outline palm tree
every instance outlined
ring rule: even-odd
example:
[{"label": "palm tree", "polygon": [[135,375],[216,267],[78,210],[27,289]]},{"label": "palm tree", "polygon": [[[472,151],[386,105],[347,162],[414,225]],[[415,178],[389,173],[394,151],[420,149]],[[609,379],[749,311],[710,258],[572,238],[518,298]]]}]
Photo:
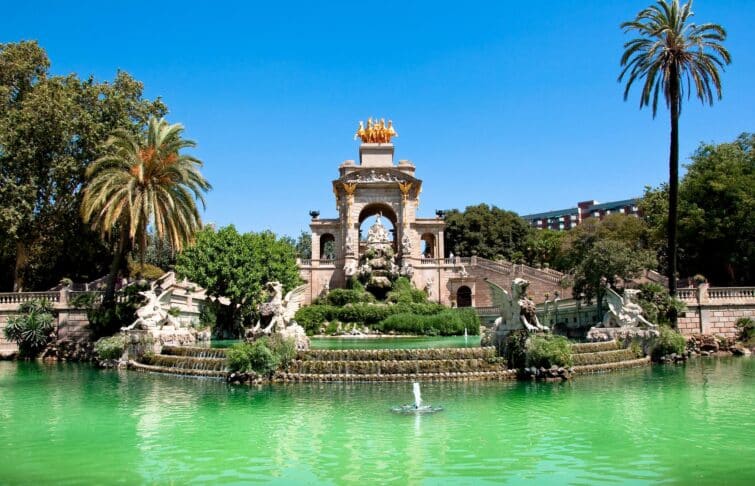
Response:
[{"label": "palm tree", "polygon": [[689,22],[693,14],[691,8],[692,2],[680,5],[678,0],[659,0],[656,4],[641,11],[634,20],[620,24],[625,33],[636,32],[638,37],[625,43],[621,63],[624,67],[618,79],[622,81],[626,77],[624,100],[628,98],[630,89],[635,82],[644,79],[640,100],[640,108],[651,105],[654,118],[656,114],[661,91],[670,111],[671,128],[669,162],[668,269],[669,291],[672,296],[676,295],[677,242],[678,157],[678,123],[685,91],[688,99],[694,90],[701,102],[713,105],[714,95],[720,100],[722,95],[719,70],[731,62],[730,54],[721,44],[726,38],[726,31],[717,24],[707,23],[699,25]]},{"label": "palm tree", "polygon": [[88,183],[84,190],[81,209],[82,218],[104,237],[110,237],[117,233],[118,242],[108,278],[104,302],[111,304],[114,300],[115,279],[128,249],[137,245],[142,257],[147,244],[147,228],[152,225],[157,236],[168,240],[174,249],[179,250],[186,246],[201,227],[201,222],[195,199],[205,204],[203,193],[212,187],[199,172],[202,162],[194,157],[180,153],[182,149],[194,147],[195,142],[181,138],[184,127],[180,124],[170,124],[164,119],[150,118],[146,133],[137,137],[130,131],[121,129],[114,131],[106,144],[106,153],[89,166],[86,173]]}]

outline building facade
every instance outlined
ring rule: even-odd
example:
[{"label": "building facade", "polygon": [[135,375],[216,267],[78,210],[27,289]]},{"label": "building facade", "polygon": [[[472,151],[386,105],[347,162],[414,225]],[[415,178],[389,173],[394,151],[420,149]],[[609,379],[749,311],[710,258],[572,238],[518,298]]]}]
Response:
[{"label": "building facade", "polygon": [[524,219],[529,222],[532,227],[540,229],[563,230],[568,230],[578,225],[587,218],[597,218],[601,220],[606,216],[612,214],[625,214],[637,217],[639,214],[637,198],[623,200],[603,203],[593,200],[579,202],[576,207],[539,213],[530,214],[521,216]]},{"label": "building facade", "polygon": [[[530,291],[535,300],[543,300],[545,295],[564,290],[559,287],[563,275],[552,270],[540,270],[507,262],[495,262],[473,256],[445,257],[444,239],[445,223],[441,216],[418,217],[422,180],[416,177],[416,166],[408,160],[394,161],[394,147],[389,138],[374,143],[365,135],[359,149],[359,161],[347,160],[338,167],[339,177],[331,182],[338,216],[334,218],[321,218],[319,212],[311,212],[312,259],[299,260],[300,275],[309,285],[309,302],[333,288],[344,288],[350,278],[364,278],[367,271],[394,279],[399,275],[409,278],[417,288],[425,290],[431,300],[452,306],[492,306],[487,279],[508,290],[514,277],[523,277],[531,281]],[[389,234],[388,242],[374,236],[378,234]],[[369,228],[365,226],[374,219],[376,224]]]}]

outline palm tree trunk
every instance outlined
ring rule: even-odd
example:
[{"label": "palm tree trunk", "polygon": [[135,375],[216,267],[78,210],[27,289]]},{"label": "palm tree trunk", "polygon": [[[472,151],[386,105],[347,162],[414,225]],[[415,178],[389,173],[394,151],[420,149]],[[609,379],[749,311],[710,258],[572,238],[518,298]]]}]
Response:
[{"label": "palm tree trunk", "polygon": [[[676,67],[672,65],[670,75],[670,95],[671,101],[670,105],[671,124],[669,166],[669,202],[668,233],[668,283],[669,293],[672,297],[676,297],[677,287],[677,231],[678,181],[679,137],[678,130],[680,95],[678,74]],[[672,325],[676,327],[676,315],[671,316]]]},{"label": "palm tree trunk", "polygon": [[124,254],[125,254],[128,237],[126,229],[121,225],[118,244],[113,259],[108,276],[105,292],[103,299],[103,307],[114,307],[115,301],[115,287],[118,273],[122,265]]}]

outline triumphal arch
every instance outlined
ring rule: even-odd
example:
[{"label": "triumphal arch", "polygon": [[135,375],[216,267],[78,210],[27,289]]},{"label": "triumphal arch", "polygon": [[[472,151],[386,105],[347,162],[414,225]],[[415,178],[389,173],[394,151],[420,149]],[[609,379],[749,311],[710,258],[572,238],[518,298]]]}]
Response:
[{"label": "triumphal arch", "polygon": [[[312,258],[299,261],[300,276],[309,284],[309,301],[335,288],[345,287],[349,279],[357,279],[375,294],[386,291],[399,275],[409,278],[417,288],[424,289],[432,300],[448,305],[469,306],[491,305],[488,287],[483,281],[488,278],[507,288],[514,276],[528,269],[535,277],[532,287],[536,295],[557,287],[558,278],[527,267],[485,260],[472,256],[454,256],[447,253],[444,244],[445,223],[441,214],[431,217],[418,217],[422,180],[417,178],[415,165],[409,160],[395,160],[393,138],[398,136],[391,121],[369,119],[366,124],[361,122],[354,138],[360,140],[358,161],[346,160],[338,167],[339,177],[331,182],[338,218],[321,218],[318,211],[311,211]],[[539,279],[545,285],[537,286]],[[526,274],[531,281],[534,276]]]}]

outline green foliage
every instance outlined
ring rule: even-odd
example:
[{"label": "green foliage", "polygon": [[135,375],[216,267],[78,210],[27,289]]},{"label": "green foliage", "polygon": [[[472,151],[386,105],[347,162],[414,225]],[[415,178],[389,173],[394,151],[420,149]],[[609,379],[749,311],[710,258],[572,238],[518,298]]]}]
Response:
[{"label": "green foliage", "polygon": [[393,283],[391,291],[388,292],[386,296],[386,301],[390,303],[410,304],[413,303],[426,303],[428,300],[427,294],[422,290],[415,288],[409,279],[405,277],[400,277]]},{"label": "green foliage", "polygon": [[[355,323],[361,326],[365,325],[373,327],[390,316],[396,314],[411,314],[428,316],[437,314],[447,309],[443,305],[427,302],[429,303],[416,303],[391,305],[363,303],[347,305],[342,307],[318,304],[307,306],[298,310],[294,319],[310,334],[317,333],[324,323],[336,320],[348,324]],[[469,325],[469,332],[472,332],[473,323]],[[462,316],[466,316],[466,309],[460,313]]]},{"label": "green foliage", "polygon": [[94,350],[100,360],[108,360],[119,359],[123,354],[125,347],[125,337],[121,334],[116,334],[116,335],[101,338],[94,343]]},{"label": "green foliage", "polygon": [[462,212],[455,209],[446,211],[445,218],[446,225],[445,236],[446,240],[445,247],[456,255],[470,256],[475,255],[490,259],[505,259],[510,261],[519,262],[524,258],[529,234],[531,230],[527,222],[521,218],[515,213],[485,204],[474,206],[469,206]]},{"label": "green foliage", "polygon": [[154,265],[147,263],[142,264],[137,261],[129,260],[128,263],[128,271],[131,279],[144,279],[152,281],[157,280],[165,274],[164,270]]},{"label": "green foliage", "polygon": [[500,355],[506,360],[508,368],[515,369],[519,369],[524,368],[527,364],[527,342],[529,335],[527,331],[522,329],[513,331],[508,334],[504,340],[500,350]]},{"label": "green foliage", "polygon": [[576,267],[574,273],[574,282],[573,293],[576,299],[583,295],[585,300],[589,302],[596,296],[601,303],[604,292],[600,279],[605,278],[611,286],[615,286],[617,279],[629,280],[638,276],[645,269],[652,268],[655,263],[654,255],[650,251],[633,248],[628,244],[618,240],[609,239],[597,241],[586,253],[583,260]]},{"label": "green foliage", "polygon": [[235,372],[253,372],[263,375],[270,376],[280,368],[285,368],[297,356],[293,340],[275,336],[263,337],[253,342],[236,344],[230,347],[226,353],[229,370]]},{"label": "green foliage", "polygon": [[571,366],[573,362],[572,354],[570,345],[568,341],[565,337],[556,335],[543,335],[535,334],[530,337],[526,345],[526,358],[527,366],[543,367],[548,368],[554,365],[561,367],[564,366]]},{"label": "green foliage", "polygon": [[54,331],[54,318],[52,314],[52,306],[49,301],[42,299],[37,299],[23,303],[19,308],[20,315],[9,316],[4,332],[6,339],[16,342],[19,348],[19,353],[25,357],[33,357],[43,350],[49,342]]},{"label": "green foliage", "polygon": [[661,357],[675,353],[679,355],[684,353],[686,346],[686,340],[680,333],[666,326],[659,326],[659,335],[653,339],[650,346],[652,359],[658,361]]},{"label": "green foliage", "polygon": [[318,302],[326,305],[343,306],[347,304],[366,303],[370,303],[375,301],[375,297],[363,288],[359,289],[333,289],[323,298],[318,300]]},{"label": "green foliage", "polygon": [[[679,196],[679,271],[682,276],[697,275],[706,276],[712,285],[750,285],[755,283],[755,222],[751,216],[755,210],[755,197],[752,190],[755,184],[755,134],[743,133],[734,142],[718,144],[701,144],[691,158],[692,162],[680,183]],[[652,230],[655,239],[663,241],[666,237],[667,203],[668,186],[662,185],[657,188],[647,188],[640,205],[644,219]],[[666,255],[667,247],[662,245],[660,254]]]},{"label": "green foliage", "polygon": [[151,115],[162,116],[168,110],[159,99],[152,101],[142,99],[143,85],[125,72],[118,72],[111,82],[98,82],[91,78],[81,79],[76,75],[51,76],[48,71],[50,62],[44,50],[35,42],[0,44],[0,228],[0,276],[13,276],[15,267],[19,269],[12,282],[2,279],[0,286],[14,284],[16,288],[50,288],[65,274],[77,281],[88,280],[98,277],[106,270],[110,252],[98,236],[83,224],[79,215],[80,192],[86,168],[98,157],[102,146],[112,131],[119,128],[138,133]]},{"label": "green foliage", "polygon": [[752,343],[755,339],[755,320],[751,318],[747,317],[743,317],[736,321],[735,325],[739,332],[738,339],[746,343]]},{"label": "green foliage", "polygon": [[89,309],[94,307],[98,301],[100,297],[99,292],[86,292],[82,293],[78,293],[73,296],[69,298],[69,305],[74,308],[81,309]]},{"label": "green foliage", "polygon": [[279,281],[284,287],[284,292],[290,290],[299,284],[300,280],[296,263],[296,249],[284,238],[277,238],[273,232],[249,233],[239,234],[232,225],[216,230],[210,227],[204,229],[198,233],[194,244],[177,255],[176,270],[178,274],[207,289],[207,295],[214,297],[226,297],[231,301],[226,313],[217,312],[217,325],[213,330],[223,329],[231,335],[240,335],[243,324],[251,324],[258,305],[265,298],[264,285],[270,281]]},{"label": "green foliage", "polygon": [[372,328],[384,333],[393,332],[404,334],[452,336],[453,335],[462,335],[466,328],[469,335],[475,335],[479,333],[479,318],[473,309],[445,309],[438,314],[426,315],[410,313],[402,313],[394,314],[386,318]]},{"label": "green foliage", "polygon": [[639,303],[643,309],[644,315],[650,322],[663,325],[671,325],[674,317],[683,312],[686,307],[683,301],[671,297],[666,288],[659,284],[653,283],[648,283],[640,286]]},{"label": "green foliage", "polygon": [[216,325],[217,319],[216,310],[217,302],[210,302],[206,301],[199,305],[199,322],[200,328],[212,328]]},{"label": "green foliage", "polygon": [[529,235],[525,250],[525,255],[526,263],[531,266],[546,266],[561,271],[567,271],[569,268],[567,256],[564,251],[565,246],[564,241],[569,233],[564,231],[558,231],[546,229],[532,231]]},{"label": "green foliage", "polygon": [[121,299],[113,306],[104,306],[96,300],[91,300],[86,307],[90,331],[94,338],[110,336],[119,331],[121,327],[130,325],[136,318],[135,312],[144,302],[144,297],[138,293],[149,288],[145,285],[132,284],[121,290]]},{"label": "green foliage", "polygon": [[295,242],[295,246],[297,257],[301,259],[312,259],[312,248],[311,233],[302,230]]}]

